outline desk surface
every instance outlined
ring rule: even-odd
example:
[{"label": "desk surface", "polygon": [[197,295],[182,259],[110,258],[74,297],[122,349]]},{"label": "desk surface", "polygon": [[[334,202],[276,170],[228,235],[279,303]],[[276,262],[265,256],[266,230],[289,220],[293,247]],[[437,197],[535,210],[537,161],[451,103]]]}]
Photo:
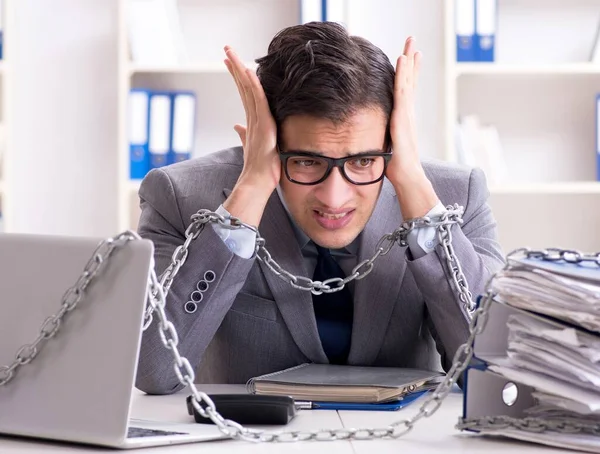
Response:
[{"label": "desk surface", "polygon": [[[560,449],[518,442],[503,438],[493,439],[460,432],[454,428],[458,418],[462,413],[462,394],[457,392],[450,394],[435,414],[418,422],[411,432],[398,439],[320,442],[272,443],[256,443],[233,440],[227,440],[133,450],[123,452],[160,454],[171,453],[196,453],[199,449],[204,454],[241,452],[250,453],[305,452],[308,447],[311,453],[333,453],[382,454],[404,452],[424,454],[443,453],[509,453],[516,452],[530,454],[567,452]],[[406,408],[392,412],[301,410],[291,423],[284,427],[268,428],[275,431],[328,429],[333,428],[371,428],[384,427],[395,421],[411,416],[417,412],[420,402]],[[132,417],[136,418],[162,421],[189,422],[190,418],[185,409],[185,397],[188,393],[184,392],[166,396],[148,396],[136,391],[132,407]],[[114,452],[106,449],[42,441],[0,437],[0,453],[5,454],[61,453]],[[199,386],[203,392],[212,393],[244,392],[244,386],[224,385]]]}]

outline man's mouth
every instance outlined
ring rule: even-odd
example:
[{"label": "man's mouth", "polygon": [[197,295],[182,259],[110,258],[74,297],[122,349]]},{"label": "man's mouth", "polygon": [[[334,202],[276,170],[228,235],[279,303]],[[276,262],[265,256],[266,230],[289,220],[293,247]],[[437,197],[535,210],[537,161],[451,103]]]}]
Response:
[{"label": "man's mouth", "polygon": [[330,219],[340,219],[344,217],[349,214],[349,213],[354,210],[349,210],[342,212],[334,213],[326,212],[318,210],[314,210],[317,214],[325,218]]}]

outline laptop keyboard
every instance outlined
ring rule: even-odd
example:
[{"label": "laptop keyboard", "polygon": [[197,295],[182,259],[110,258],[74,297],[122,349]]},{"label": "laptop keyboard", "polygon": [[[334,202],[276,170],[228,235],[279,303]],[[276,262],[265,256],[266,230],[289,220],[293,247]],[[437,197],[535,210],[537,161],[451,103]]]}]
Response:
[{"label": "laptop keyboard", "polygon": [[168,431],[162,430],[142,428],[140,427],[129,427],[128,430],[127,438],[134,438],[149,437],[158,436],[181,435],[188,435],[188,433]]}]

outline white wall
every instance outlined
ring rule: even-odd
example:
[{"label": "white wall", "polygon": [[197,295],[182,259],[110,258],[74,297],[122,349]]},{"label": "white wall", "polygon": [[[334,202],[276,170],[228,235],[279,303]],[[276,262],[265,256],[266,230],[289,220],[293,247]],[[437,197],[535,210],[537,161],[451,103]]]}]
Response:
[{"label": "white wall", "polygon": [[102,236],[114,234],[116,219],[116,137],[117,87],[116,0],[13,0],[16,28],[13,35],[7,36],[15,59],[13,67],[13,104],[10,117],[13,128],[13,164],[14,230],[23,232]]},{"label": "white wall", "polygon": [[386,53],[394,64],[403,51],[405,39],[410,35],[416,37],[417,47],[423,54],[422,65],[417,90],[416,107],[418,141],[421,155],[431,157],[442,157],[444,143],[443,130],[443,91],[444,63],[443,23],[444,17],[442,3],[438,0],[349,0],[349,25],[351,33],[361,35],[369,39]]},{"label": "white wall", "polygon": [[[18,27],[12,54],[16,56],[14,70],[12,122],[14,126],[13,181],[14,213],[13,230],[24,232],[103,236],[117,234],[117,194],[116,190],[117,148],[117,0],[13,0]],[[442,129],[442,10],[438,0],[350,0],[350,31],[369,38],[389,55],[392,62],[401,53],[406,36],[414,33],[425,56],[417,100],[418,132],[421,151],[424,155],[441,156]],[[215,53],[220,52],[224,43],[214,41]]]}]

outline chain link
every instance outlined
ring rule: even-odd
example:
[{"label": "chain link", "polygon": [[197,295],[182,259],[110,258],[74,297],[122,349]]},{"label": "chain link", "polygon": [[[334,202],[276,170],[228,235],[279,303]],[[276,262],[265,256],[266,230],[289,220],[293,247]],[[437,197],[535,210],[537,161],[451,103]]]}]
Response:
[{"label": "chain link", "polygon": [[[231,438],[257,442],[284,442],[314,440],[332,440],[398,438],[412,430],[416,422],[435,413],[473,357],[474,338],[483,331],[488,317],[488,309],[494,296],[491,289],[493,275],[488,282],[478,308],[473,299],[452,244],[451,224],[462,223],[462,207],[450,205],[438,222],[425,217],[405,222],[395,231],[382,237],[372,258],[357,265],[349,277],[318,282],[289,273],[273,260],[256,229],[234,218],[228,220],[216,213],[203,209],[192,216],[192,222],[185,232],[186,241],[174,251],[171,263],[159,279],[152,266],[148,286],[148,303],[144,316],[144,330],[153,322],[153,314],[157,314],[159,334],[164,347],[172,352],[174,371],[180,383],[191,390],[193,405],[200,415],[210,418],[223,434]],[[469,321],[469,338],[455,353],[452,366],[444,378],[425,400],[416,414],[410,418],[397,421],[384,428],[318,430],[314,431],[292,431],[273,433],[245,428],[237,422],[225,419],[219,414],[213,401],[196,387],[194,370],[188,360],[180,355],[178,348],[179,339],[175,327],[166,317],[166,297],[176,275],[186,261],[190,244],[197,239],[207,222],[216,222],[228,229],[249,228],[257,233],[256,256],[276,274],[297,288],[317,293],[338,291],[352,279],[361,279],[370,273],[377,258],[388,253],[395,243],[403,247],[407,246],[407,236],[413,229],[428,226],[436,227],[439,241],[444,253],[449,273]],[[98,247],[75,285],[66,291],[59,311],[46,319],[35,342],[20,347],[12,364],[0,367],[0,385],[6,385],[14,376],[16,370],[34,359],[43,346],[43,342],[56,335],[66,314],[76,308],[89,284],[101,270],[113,250],[132,240],[141,238],[137,233],[129,231],[116,237],[103,241]],[[459,420],[458,429],[474,428],[490,429],[510,426],[524,430],[589,430],[596,434],[600,433],[600,426],[561,420],[551,421],[536,418],[516,419],[497,417]],[[600,253],[592,256],[573,251],[554,250],[528,251],[528,256],[575,262],[590,261],[600,265]]]},{"label": "chain link", "polygon": [[54,314],[48,317],[42,324],[38,335],[32,343],[23,345],[16,354],[12,364],[5,366],[0,366],[0,386],[6,385],[15,375],[21,367],[30,363],[42,350],[46,341],[53,338],[59,331],[68,314],[77,307],[81,300],[87,287],[103,269],[108,259],[114,250],[134,238],[130,233],[125,233],[100,242],[76,283],[66,291],[62,298],[60,309]]}]

